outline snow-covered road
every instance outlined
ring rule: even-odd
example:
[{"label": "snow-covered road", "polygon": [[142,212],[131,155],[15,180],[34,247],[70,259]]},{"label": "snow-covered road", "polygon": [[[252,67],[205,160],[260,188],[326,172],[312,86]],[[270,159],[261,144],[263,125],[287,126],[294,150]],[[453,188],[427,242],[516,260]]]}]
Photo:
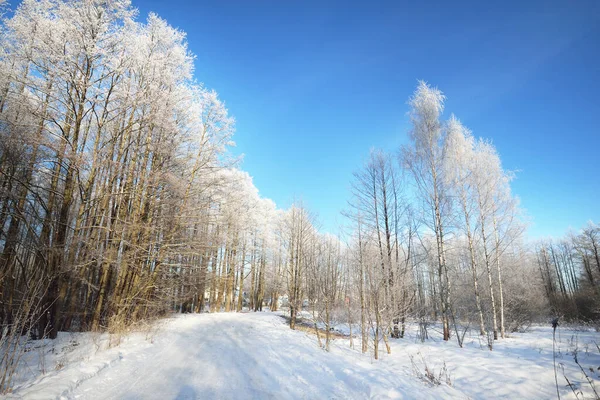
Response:
[{"label": "snow-covered road", "polygon": [[[60,371],[55,375],[21,393],[26,398],[50,398],[54,395],[69,399],[328,399],[415,398],[465,397],[452,388],[445,386],[430,388],[413,376],[384,369],[382,365],[357,352],[337,348],[330,354],[316,346],[316,337],[303,332],[289,330],[282,318],[270,313],[252,313],[248,314],[209,314],[181,316],[168,321],[156,337],[154,344],[133,346],[126,341],[119,349],[119,359],[97,373],[80,380],[74,371]],[[52,394],[65,380],[70,380],[71,387],[61,393]]]},{"label": "snow-covered road", "polygon": [[168,334],[164,335],[151,348],[124,357],[119,363],[83,383],[66,397],[76,399],[320,399],[383,398],[418,397],[416,389],[423,384],[418,381],[404,382],[394,375],[380,376],[369,362],[348,361],[347,365],[339,358],[326,353],[316,346],[315,338],[304,333],[290,331],[279,317],[268,314],[214,314],[182,317],[168,327]]},{"label": "snow-covered road", "polygon": [[[129,335],[120,346],[97,351],[99,341],[108,339],[108,335],[61,333],[59,339],[26,354],[29,358],[25,364],[24,375],[44,364],[46,373],[35,378],[23,376],[10,398],[38,400],[43,399],[375,399],[492,399],[551,399],[556,397],[553,363],[552,331],[547,327],[535,327],[531,332],[517,334],[496,343],[494,351],[490,352],[476,335],[465,341],[465,348],[459,348],[455,342],[445,342],[436,337],[422,343],[416,339],[411,327],[405,339],[392,341],[392,355],[387,355],[382,347],[381,360],[372,360],[372,350],[363,355],[359,349],[350,349],[348,339],[336,339],[329,353],[319,348],[314,334],[290,330],[281,316],[269,312],[259,313],[226,313],[191,315],[180,315],[160,321],[160,328],[149,341],[142,332]],[[567,376],[577,392],[584,391],[587,398],[594,394],[581,370],[573,361],[573,354],[577,354],[590,379],[600,386],[600,358],[596,346],[600,341],[600,334],[593,331],[561,329],[557,337],[556,350],[561,398],[576,398],[566,383]],[[424,372],[426,362],[431,373],[436,376],[447,367],[451,385],[429,385],[416,376]],[[43,353],[47,356],[43,363],[38,355]]]}]

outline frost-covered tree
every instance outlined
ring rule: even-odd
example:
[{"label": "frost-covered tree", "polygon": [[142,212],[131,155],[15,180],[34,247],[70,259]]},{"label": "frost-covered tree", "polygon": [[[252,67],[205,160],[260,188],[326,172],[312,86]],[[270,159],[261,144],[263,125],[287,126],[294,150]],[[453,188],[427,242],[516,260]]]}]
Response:
[{"label": "frost-covered tree", "polygon": [[478,254],[476,238],[476,234],[478,227],[476,215],[477,205],[475,201],[473,182],[472,178],[475,173],[475,142],[471,133],[455,116],[451,116],[447,124],[447,130],[445,146],[446,155],[444,168],[446,172],[444,176],[447,180],[449,190],[456,200],[457,206],[455,211],[460,214],[456,219],[466,240],[468,255],[468,261],[472,275],[472,280],[479,325],[480,335],[485,335],[485,326],[478,280]]},{"label": "frost-covered tree", "polygon": [[302,308],[304,297],[305,281],[313,250],[311,246],[316,233],[314,227],[314,216],[300,203],[291,206],[282,219],[281,233],[287,253],[287,257],[285,277],[287,285],[287,293],[290,312],[290,328],[295,329],[296,321],[298,313]]},{"label": "frost-covered tree", "polygon": [[450,300],[451,289],[446,256],[446,245],[449,225],[448,218],[450,204],[444,174],[444,135],[443,124],[440,119],[444,106],[445,97],[439,89],[430,86],[423,81],[419,81],[418,87],[409,101],[411,122],[412,126],[409,135],[411,144],[402,148],[402,164],[411,174],[416,184],[418,195],[422,205],[422,219],[435,235],[435,249],[437,260],[437,271],[438,293],[442,319],[444,340],[448,340],[450,336],[450,321],[451,317]]},{"label": "frost-covered tree", "polygon": [[[224,152],[231,143],[234,122],[215,93],[194,82],[192,55],[188,52],[185,35],[152,13],[144,23],[136,21],[136,12],[127,1],[25,1],[1,24],[0,85],[0,229],[1,323],[10,329],[14,321],[14,312],[26,304],[31,310],[27,312],[37,324],[28,327],[35,335],[54,337],[59,329],[118,329],[123,325],[164,312],[174,306],[181,310],[200,309],[209,274],[219,253],[214,249],[225,230],[219,225],[220,211],[217,199],[223,181],[218,174],[229,162]],[[32,299],[28,295],[32,279],[46,285]]]}]

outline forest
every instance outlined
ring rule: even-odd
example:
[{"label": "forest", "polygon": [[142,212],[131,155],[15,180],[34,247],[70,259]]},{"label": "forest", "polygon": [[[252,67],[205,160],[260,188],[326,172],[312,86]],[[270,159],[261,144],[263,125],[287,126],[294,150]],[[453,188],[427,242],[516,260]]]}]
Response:
[{"label": "forest", "polygon": [[397,149],[364,149],[364,165],[356,165],[340,232],[320,232],[318,215],[301,199],[285,210],[261,195],[240,161],[230,153],[236,123],[215,91],[201,84],[202,71],[194,71],[194,55],[189,51],[185,34],[153,13],[142,22],[128,0],[25,0],[12,11],[1,5],[0,44],[0,303],[1,389],[7,389],[21,337],[55,339],[59,332],[119,332],[174,313],[206,313],[285,310],[291,330],[296,328],[303,313],[312,315],[318,338],[329,351],[332,321],[348,321],[362,352],[378,357],[391,351],[390,341],[403,339],[408,324],[416,324],[422,341],[439,325],[445,341],[456,341],[461,348],[467,331],[476,331],[491,350],[509,334],[552,319],[600,327],[600,224],[592,222],[560,238],[530,241],[525,233],[530,220],[510,186],[517,173],[505,169],[492,141],[471,130],[445,108],[445,94],[432,83],[416,80],[414,93],[404,93],[409,109],[409,144]]}]

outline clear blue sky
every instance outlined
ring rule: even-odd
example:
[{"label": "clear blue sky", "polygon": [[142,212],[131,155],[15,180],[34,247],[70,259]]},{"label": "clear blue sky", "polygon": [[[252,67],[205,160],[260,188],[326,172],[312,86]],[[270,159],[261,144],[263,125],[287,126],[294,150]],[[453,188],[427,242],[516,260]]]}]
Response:
[{"label": "clear blue sky", "polygon": [[594,0],[474,2],[420,2],[284,1],[133,1],[143,19],[151,10],[188,34],[189,47],[196,55],[196,78],[217,91],[237,120],[235,154],[245,154],[242,168],[250,173],[261,194],[274,200],[280,207],[287,207],[296,195],[321,217],[324,230],[335,231],[346,203],[352,171],[360,167],[372,146],[394,151],[407,140],[407,100],[420,78],[440,88],[447,95],[446,118],[453,112],[477,135],[493,140],[507,169],[519,170],[513,188],[533,221],[528,234],[532,238],[563,235],[569,227],[579,228],[591,219],[600,222],[600,1]]}]

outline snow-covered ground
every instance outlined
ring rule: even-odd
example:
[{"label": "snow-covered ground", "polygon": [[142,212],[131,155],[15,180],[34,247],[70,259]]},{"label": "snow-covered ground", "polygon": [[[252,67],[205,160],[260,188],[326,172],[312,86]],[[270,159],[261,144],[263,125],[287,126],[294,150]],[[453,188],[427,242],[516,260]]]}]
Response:
[{"label": "snow-covered ground", "polygon": [[[61,398],[70,399],[325,399],[470,398],[545,399],[556,398],[552,352],[552,330],[542,326],[497,342],[491,353],[477,337],[468,338],[462,350],[453,342],[444,343],[434,334],[430,341],[421,344],[410,331],[406,338],[391,341],[392,355],[382,354],[379,361],[350,348],[348,339],[336,339],[329,354],[319,348],[315,336],[304,331],[291,331],[280,316],[267,312],[262,313],[182,315],[162,321],[160,330],[148,341],[148,334],[132,334],[118,347],[101,350],[105,336],[92,338],[92,334],[62,335],[51,354],[44,357],[46,374],[29,381],[24,381],[26,374],[35,375],[39,368],[41,350],[29,351],[28,370],[23,370],[12,398],[41,399]],[[580,363],[599,387],[600,353],[594,342],[600,343],[600,335],[594,331],[579,332],[560,329],[557,338],[558,379],[562,398],[576,398],[571,389],[566,386],[564,375],[590,398],[593,394],[580,369],[573,361],[573,351],[577,352]],[[437,376],[445,365],[451,384],[431,385],[417,377],[425,371],[425,364]],[[354,338],[355,347],[359,348],[359,340]]]}]

